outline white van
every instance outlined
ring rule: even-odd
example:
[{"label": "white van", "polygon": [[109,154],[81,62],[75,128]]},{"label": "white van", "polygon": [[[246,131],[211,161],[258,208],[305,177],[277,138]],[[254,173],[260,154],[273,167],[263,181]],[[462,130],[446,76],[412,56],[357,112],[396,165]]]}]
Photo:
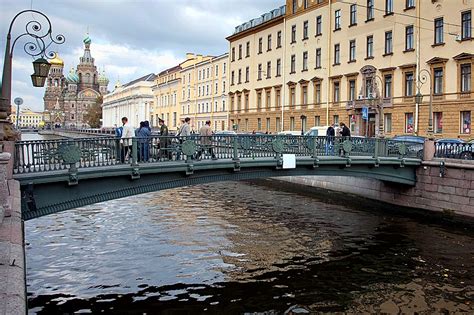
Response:
[{"label": "white van", "polygon": [[282,131],[278,132],[278,135],[288,135],[297,136],[301,136],[301,130],[297,131],[293,130],[294,131]]},{"label": "white van", "polygon": [[314,126],[316,127],[311,127],[305,134],[305,136],[326,136],[326,132],[329,127],[330,126]]}]

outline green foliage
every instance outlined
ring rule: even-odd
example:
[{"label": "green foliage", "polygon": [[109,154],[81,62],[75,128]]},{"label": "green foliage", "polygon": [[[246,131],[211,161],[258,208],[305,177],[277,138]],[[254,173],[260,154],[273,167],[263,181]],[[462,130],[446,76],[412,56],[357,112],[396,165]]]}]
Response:
[{"label": "green foliage", "polygon": [[85,122],[89,124],[91,128],[97,128],[101,127],[102,111],[103,96],[100,96],[96,98],[96,102],[90,106],[89,107],[87,112],[84,116],[84,118]]}]

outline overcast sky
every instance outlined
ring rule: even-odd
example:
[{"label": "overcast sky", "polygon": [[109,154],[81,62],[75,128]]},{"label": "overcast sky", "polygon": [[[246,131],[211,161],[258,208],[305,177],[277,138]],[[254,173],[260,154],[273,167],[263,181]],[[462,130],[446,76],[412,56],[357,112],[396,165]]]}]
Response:
[{"label": "overcast sky", "polygon": [[[51,49],[59,52],[61,58],[65,61],[64,74],[66,75],[72,67],[76,67],[83,52],[83,39],[88,31],[92,40],[91,51],[95,64],[100,70],[104,69],[110,80],[109,90],[113,89],[117,79],[125,83],[151,72],[156,73],[175,65],[184,59],[186,51],[207,55],[219,55],[228,51],[228,43],[225,38],[233,33],[234,27],[284,4],[285,0],[74,0],[0,0],[0,64],[2,70],[6,37],[9,24],[16,13],[31,8],[45,13],[50,19],[53,26],[53,34],[63,34],[67,41],[62,45],[52,45]],[[30,76],[33,72],[31,61],[35,60],[23,51],[24,42],[19,41],[14,51],[13,68],[12,98],[20,97],[24,99],[24,106],[36,110],[44,110],[43,102],[44,88],[33,88]],[[32,14],[23,14],[25,18],[16,20],[12,33],[13,39],[23,32],[27,21],[32,18]]]}]

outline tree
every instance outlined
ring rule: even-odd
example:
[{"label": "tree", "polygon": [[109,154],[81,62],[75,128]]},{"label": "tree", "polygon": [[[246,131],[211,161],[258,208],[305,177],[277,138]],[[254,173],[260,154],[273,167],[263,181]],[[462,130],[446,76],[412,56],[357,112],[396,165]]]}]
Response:
[{"label": "tree", "polygon": [[87,112],[84,117],[85,122],[92,128],[97,128],[101,127],[102,111],[103,96],[98,96],[95,103],[90,106],[89,107]]}]

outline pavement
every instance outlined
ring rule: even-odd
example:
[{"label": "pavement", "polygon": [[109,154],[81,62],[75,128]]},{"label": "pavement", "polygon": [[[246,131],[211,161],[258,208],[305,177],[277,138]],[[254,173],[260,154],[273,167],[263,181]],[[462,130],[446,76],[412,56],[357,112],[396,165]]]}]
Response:
[{"label": "pavement", "polygon": [[25,267],[23,223],[21,217],[21,210],[20,189],[19,182],[12,180],[8,180],[7,184],[9,193],[7,204],[12,207],[6,211],[6,215],[0,225],[0,315],[7,315],[26,314],[26,298],[25,275]]}]

